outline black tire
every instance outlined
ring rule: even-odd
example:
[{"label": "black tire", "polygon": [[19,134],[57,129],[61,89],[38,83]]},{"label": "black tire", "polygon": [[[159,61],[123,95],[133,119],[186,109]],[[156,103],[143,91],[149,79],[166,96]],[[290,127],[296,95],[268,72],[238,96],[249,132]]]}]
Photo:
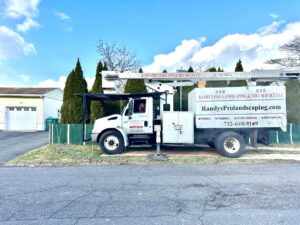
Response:
[{"label": "black tire", "polygon": [[124,140],[122,135],[120,132],[112,130],[108,131],[107,131],[102,134],[99,140],[99,145],[101,150],[105,153],[111,155],[115,154],[119,154],[123,152],[125,147],[124,146]]},{"label": "black tire", "polygon": [[223,156],[231,158],[237,158],[241,156],[241,155],[245,153],[245,143],[243,137],[239,134],[235,132],[227,131],[229,132],[224,132],[219,135],[216,139],[215,144],[216,150]]}]

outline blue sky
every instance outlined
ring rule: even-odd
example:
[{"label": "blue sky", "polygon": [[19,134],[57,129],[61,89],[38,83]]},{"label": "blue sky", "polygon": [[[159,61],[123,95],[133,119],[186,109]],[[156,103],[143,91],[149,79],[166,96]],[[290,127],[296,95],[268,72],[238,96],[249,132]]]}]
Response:
[{"label": "blue sky", "polygon": [[211,66],[221,66],[227,71],[233,70],[234,65],[240,57],[244,63],[245,69],[268,68],[264,63],[267,58],[281,56],[278,47],[300,32],[300,1],[291,0],[287,3],[281,0],[251,1],[240,1],[230,0],[226,1],[166,0],[157,1],[128,0],[106,0],[30,0],[26,1],[14,0],[0,0],[0,86],[53,86],[62,85],[66,75],[70,72],[79,57],[85,74],[90,84],[95,74],[95,69],[99,56],[96,50],[97,41],[101,39],[105,41],[115,41],[126,44],[135,50],[145,70],[153,72],[158,72],[165,68],[171,71],[191,65],[199,69]]}]

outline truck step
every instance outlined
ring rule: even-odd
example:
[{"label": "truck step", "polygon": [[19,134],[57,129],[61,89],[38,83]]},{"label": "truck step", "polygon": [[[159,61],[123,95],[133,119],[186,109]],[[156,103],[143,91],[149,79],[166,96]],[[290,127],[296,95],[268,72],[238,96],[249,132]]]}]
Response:
[{"label": "truck step", "polygon": [[149,135],[132,135],[134,136],[130,136],[129,139],[147,139],[147,140],[151,138]]},{"label": "truck step", "polygon": [[139,146],[137,147],[144,146],[150,146],[151,138],[151,136],[150,135],[146,135],[142,134],[140,135],[135,135],[129,136],[129,140],[130,146]]},{"label": "truck step", "polygon": [[153,146],[151,145],[147,145],[143,144],[145,145],[130,145],[127,147],[134,148],[150,148]]}]

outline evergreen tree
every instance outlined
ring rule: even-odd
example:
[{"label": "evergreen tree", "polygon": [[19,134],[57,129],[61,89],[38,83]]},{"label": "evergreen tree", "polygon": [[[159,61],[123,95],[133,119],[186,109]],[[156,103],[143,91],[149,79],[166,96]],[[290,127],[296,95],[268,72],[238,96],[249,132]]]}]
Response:
[{"label": "evergreen tree", "polygon": [[104,61],[103,67],[102,71],[108,71],[107,63]]},{"label": "evergreen tree", "polygon": [[217,72],[224,72],[223,69],[222,70],[219,66]]},{"label": "evergreen tree", "polygon": [[164,69],[162,73],[167,73],[167,69]]},{"label": "evergreen tree", "polygon": [[[227,86],[227,82],[226,80],[224,81],[207,81],[205,86],[208,87],[225,87]],[[220,71],[219,71],[219,67],[218,70],[218,71],[217,70],[215,67],[211,67],[207,69],[206,72],[214,72],[221,72],[221,68]]]},{"label": "evergreen tree", "polygon": [[63,124],[70,123],[71,120],[72,122],[72,101],[74,90],[73,92],[74,83],[74,79],[75,73],[74,68],[69,74],[66,81],[64,90],[63,95],[63,103],[61,107],[61,123]]},{"label": "evergreen tree", "polygon": [[[103,117],[105,113],[104,112],[104,106],[102,101],[92,101],[91,104],[90,108],[91,114],[90,113],[91,119],[91,121],[89,121],[93,124],[94,123],[96,119]],[[92,89],[90,93],[103,93],[102,84],[102,77],[101,73],[103,69],[103,65],[101,61],[99,61],[97,65],[95,80]]]},{"label": "evergreen tree", "polygon": [[236,63],[235,72],[243,72],[244,71],[243,68],[241,59],[238,59],[240,60]]},{"label": "evergreen tree", "polygon": [[208,72],[217,72],[217,69],[215,67],[211,67],[206,70]]},{"label": "evergreen tree", "polygon": [[[76,64],[75,71],[74,94],[77,93],[86,93],[88,92],[87,87],[87,83],[83,75],[83,72],[80,63],[79,59],[78,59]],[[71,122],[76,124],[82,122],[82,98],[78,96],[74,96],[73,101],[74,101],[73,116],[74,120]]]},{"label": "evergreen tree", "polygon": [[[145,93],[147,92],[146,87],[144,83],[144,80],[142,79],[128,79],[125,87],[125,93]],[[143,73],[143,71],[141,67],[139,70],[139,73]]]},{"label": "evergreen tree", "polygon": [[287,103],[286,101],[287,115],[287,119],[288,123],[299,123],[300,121],[300,104],[297,104],[298,101],[299,103],[300,95],[300,86],[299,82],[295,82],[294,80],[290,80],[285,83],[286,89],[286,95]]},{"label": "evergreen tree", "polygon": [[80,93],[87,93],[87,84],[83,76],[83,71],[82,71],[79,59],[78,58],[76,65],[75,70],[72,70],[70,74],[69,74],[66,82],[64,91],[63,104],[61,110],[61,122],[64,123],[81,123],[82,117],[82,98],[73,94]]},{"label": "evergreen tree", "polygon": [[193,66],[189,66],[187,73],[188,72],[194,72],[193,68],[191,67]]},{"label": "evergreen tree", "polygon": [[[247,82],[244,80],[233,80],[232,82],[231,80],[228,86],[231,87],[236,87],[247,86]],[[241,59],[238,59],[240,60],[236,63],[235,72],[242,72],[244,71],[243,68]]]}]

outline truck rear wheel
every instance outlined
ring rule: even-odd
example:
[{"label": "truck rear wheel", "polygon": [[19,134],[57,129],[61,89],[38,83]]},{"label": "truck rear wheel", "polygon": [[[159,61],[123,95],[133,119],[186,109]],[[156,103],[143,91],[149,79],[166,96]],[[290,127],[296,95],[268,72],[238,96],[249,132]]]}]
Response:
[{"label": "truck rear wheel", "polygon": [[216,150],[223,156],[225,156],[231,158],[236,158],[241,156],[245,151],[245,143],[243,137],[239,134],[235,132],[227,131],[229,132],[224,132],[219,135],[216,139],[215,144]]},{"label": "truck rear wheel", "polygon": [[99,140],[99,144],[102,151],[107,154],[111,155],[115,154],[119,154],[123,152],[124,150],[124,141],[122,136],[119,131],[109,130],[111,131],[107,131],[102,134]]}]

